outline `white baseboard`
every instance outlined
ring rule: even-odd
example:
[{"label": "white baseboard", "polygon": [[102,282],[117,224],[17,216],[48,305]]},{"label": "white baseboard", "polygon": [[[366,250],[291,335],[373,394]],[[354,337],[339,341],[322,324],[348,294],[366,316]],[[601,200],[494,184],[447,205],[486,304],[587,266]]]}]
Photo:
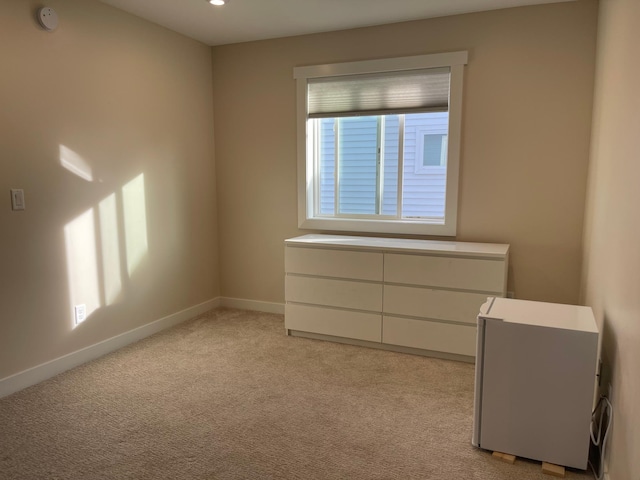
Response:
[{"label": "white baseboard", "polygon": [[221,297],[220,300],[220,306],[224,307],[258,311],[267,313],[284,314],[284,304],[282,303],[269,302],[235,298]]},{"label": "white baseboard", "polygon": [[209,310],[219,307],[221,303],[221,298],[216,298],[175,313],[111,338],[23,371],[0,380],[0,398],[45,380],[65,371],[116,350],[194,317]]}]

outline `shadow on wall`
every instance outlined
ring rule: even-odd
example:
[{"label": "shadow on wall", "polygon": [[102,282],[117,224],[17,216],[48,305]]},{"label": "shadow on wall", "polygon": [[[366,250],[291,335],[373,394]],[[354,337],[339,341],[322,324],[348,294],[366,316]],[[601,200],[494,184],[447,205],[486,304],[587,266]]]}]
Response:
[{"label": "shadow on wall", "polygon": [[[607,396],[614,406],[614,421],[611,426],[612,430],[609,433],[609,440],[605,458],[605,467],[610,464],[611,453],[610,448],[613,428],[626,429],[627,425],[621,425],[619,421],[616,427],[615,420],[615,399],[610,387],[614,384],[619,373],[616,372],[619,365],[618,360],[618,342],[611,325],[611,321],[608,317],[605,310],[603,316],[601,330],[601,353],[600,351],[601,366],[597,396],[603,395]],[[629,452],[616,452],[616,456],[623,458],[631,458],[634,456]],[[628,445],[623,442],[621,449],[628,448]],[[600,469],[599,458],[594,458],[598,462],[596,467]]]},{"label": "shadow on wall", "polygon": [[[144,172],[140,174],[65,225],[64,230],[71,312],[76,312],[71,318],[71,327],[75,328],[100,308],[116,303],[121,296],[124,287],[148,253],[148,247]],[[92,170],[88,162],[75,152],[64,145],[60,145],[60,162],[63,167],[87,182],[93,182]],[[85,312],[78,312],[75,307],[85,305]]]},{"label": "shadow on wall", "polygon": [[608,395],[609,385],[612,384],[614,375],[615,362],[617,355],[617,343],[614,332],[611,327],[610,321],[605,314],[603,317],[601,329],[601,360],[602,364],[600,374],[598,395]]}]

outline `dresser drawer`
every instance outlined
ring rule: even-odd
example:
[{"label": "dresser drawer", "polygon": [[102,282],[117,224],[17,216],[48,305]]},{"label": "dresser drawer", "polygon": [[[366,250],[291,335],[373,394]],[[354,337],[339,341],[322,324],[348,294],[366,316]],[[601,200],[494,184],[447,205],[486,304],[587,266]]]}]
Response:
[{"label": "dresser drawer", "polygon": [[383,253],[306,248],[286,246],[285,251],[285,272],[319,276],[377,281],[382,281],[383,271]]},{"label": "dresser drawer", "polygon": [[384,265],[384,282],[395,283],[483,291],[504,294],[505,286],[505,260],[497,260],[414,255],[398,254],[385,254]]},{"label": "dresser drawer", "polygon": [[329,335],[381,343],[381,314],[376,314],[341,310],[293,304],[285,304],[285,329]]},{"label": "dresser drawer", "polygon": [[394,317],[384,315],[383,320],[383,327],[382,342],[386,344],[398,345],[420,349],[470,356],[475,356],[476,348],[476,326],[449,324],[429,321]]},{"label": "dresser drawer", "polygon": [[285,282],[285,296],[286,302],[291,302],[338,307],[378,312],[382,311],[382,285],[374,283],[296,276],[287,274]]},{"label": "dresser drawer", "polygon": [[394,314],[462,322],[475,325],[477,315],[481,305],[487,300],[487,294],[481,294],[414,287],[384,285],[384,312]]}]

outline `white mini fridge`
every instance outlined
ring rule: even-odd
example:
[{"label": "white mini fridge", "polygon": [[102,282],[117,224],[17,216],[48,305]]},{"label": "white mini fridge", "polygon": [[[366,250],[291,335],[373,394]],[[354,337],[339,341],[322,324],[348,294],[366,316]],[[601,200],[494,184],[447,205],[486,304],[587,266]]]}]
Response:
[{"label": "white mini fridge", "polygon": [[473,445],[480,448],[579,469],[587,469],[590,438],[589,430],[595,392],[598,351],[598,331],[591,309],[587,307],[489,297],[478,314]]}]

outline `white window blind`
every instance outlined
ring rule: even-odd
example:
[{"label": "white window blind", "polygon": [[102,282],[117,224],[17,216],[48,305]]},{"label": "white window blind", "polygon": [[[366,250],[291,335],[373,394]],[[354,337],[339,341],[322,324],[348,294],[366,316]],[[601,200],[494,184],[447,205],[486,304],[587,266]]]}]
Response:
[{"label": "white window blind", "polygon": [[447,111],[449,103],[450,69],[446,67],[370,74],[308,78],[308,118],[335,117],[361,115],[392,114]]}]

